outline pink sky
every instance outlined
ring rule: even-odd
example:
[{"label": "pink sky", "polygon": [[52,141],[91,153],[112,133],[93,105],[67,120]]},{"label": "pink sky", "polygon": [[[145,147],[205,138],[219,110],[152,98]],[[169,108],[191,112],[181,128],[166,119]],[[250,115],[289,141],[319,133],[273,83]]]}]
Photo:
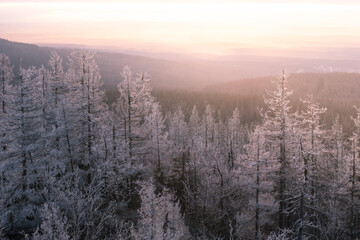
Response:
[{"label": "pink sky", "polygon": [[360,4],[355,1],[246,1],[189,1],[167,1],[163,0],[151,1],[132,0],[126,1],[17,1],[1,0],[0,5],[0,37],[15,41],[35,43],[61,43],[123,48],[142,50],[185,52],[196,53],[227,54],[231,48],[275,48],[292,49],[312,47],[360,47]]}]

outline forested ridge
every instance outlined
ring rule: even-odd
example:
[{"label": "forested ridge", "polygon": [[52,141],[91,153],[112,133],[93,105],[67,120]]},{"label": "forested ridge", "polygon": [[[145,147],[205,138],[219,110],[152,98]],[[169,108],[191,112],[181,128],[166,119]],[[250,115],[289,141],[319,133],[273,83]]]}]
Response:
[{"label": "forested ridge", "polygon": [[[209,104],[215,107],[219,112],[220,117],[224,120],[230,117],[234,109],[238,108],[241,116],[242,124],[252,124],[260,122],[262,118],[257,108],[262,108],[267,109],[264,99],[268,91],[272,91],[276,88],[272,81],[276,80],[276,75],[263,77],[243,79],[217,84],[209,85],[201,90],[184,90],[178,89],[174,90],[153,88],[152,93],[160,103],[164,111],[174,111],[179,103],[182,105],[187,120],[191,114],[192,106],[196,105],[201,112]],[[288,77],[288,87],[294,91],[290,98],[292,109],[300,112],[306,109],[301,100],[305,98],[309,95],[313,95],[315,101],[328,109],[321,119],[321,123],[327,127],[331,126],[333,120],[338,116],[341,123],[346,133],[352,132],[353,123],[349,116],[354,114],[354,105],[359,105],[360,85],[360,73],[332,72],[324,73],[314,72],[306,73],[291,73]],[[108,96],[110,100],[115,99],[117,95],[112,92],[108,92]]]},{"label": "forested ridge", "polygon": [[180,101],[175,108],[162,108],[152,93],[149,76],[145,73],[137,73],[127,66],[119,70],[121,81],[117,86],[118,98],[111,103],[106,101],[99,70],[93,51],[73,50],[67,60],[68,66],[64,67],[60,55],[52,53],[47,66],[14,69],[8,57],[0,53],[0,215],[1,239],[75,239],[243,239],[359,239],[359,206],[360,108],[355,106],[352,113],[345,117],[352,123],[351,131],[344,132],[340,119],[335,114],[323,124],[327,109],[318,103],[313,95],[305,95],[296,100],[302,107],[294,107],[294,94],[288,86],[288,77],[283,70],[274,80],[272,89],[266,91],[262,105],[256,106],[257,121],[243,121],[238,108],[231,109],[232,114],[222,116],[220,107],[205,102],[203,106],[183,106]]}]

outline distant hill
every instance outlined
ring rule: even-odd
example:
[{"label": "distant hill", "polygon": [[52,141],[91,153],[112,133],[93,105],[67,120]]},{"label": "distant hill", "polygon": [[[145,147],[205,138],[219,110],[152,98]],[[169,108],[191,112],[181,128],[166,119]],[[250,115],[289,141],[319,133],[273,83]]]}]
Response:
[{"label": "distant hill", "polygon": [[[194,57],[182,58],[161,59],[161,54],[154,54],[153,57],[140,56],[141,52],[136,52],[140,55],[110,52],[111,50],[104,51],[96,49],[96,57],[106,89],[113,90],[115,85],[121,80],[119,73],[122,67],[129,64],[135,71],[144,71],[150,74],[153,87],[157,89],[200,89],[210,84],[223,83],[228,82],[232,80],[257,77],[269,75],[277,73],[284,67],[288,72],[314,72],[331,71],[335,70],[340,71],[355,71],[360,65],[360,61],[348,60],[312,59],[284,57],[252,56],[246,51],[246,55],[226,56],[206,60]],[[16,74],[21,60],[24,67],[31,65],[39,66],[47,64],[51,51],[57,51],[63,58],[66,68],[67,58],[71,50],[67,45],[60,45],[48,47],[42,47],[32,44],[14,42],[6,40],[0,38],[0,52],[7,54],[14,65]],[[144,55],[148,54],[144,51]]]},{"label": "distant hill", "polygon": [[[31,65],[38,66],[47,64],[51,51],[55,50],[55,49],[44,47],[40,47],[36,45],[32,44],[22,43],[9,41],[4,39],[0,39],[0,52],[5,54],[9,56],[11,62],[14,66],[14,72],[17,73],[20,61],[24,67]],[[63,57],[69,53],[65,50],[60,50],[62,51],[58,51]]]},{"label": "distant hill", "polygon": [[[96,59],[101,71],[102,78],[107,89],[112,89],[120,80],[120,72],[122,67],[126,65],[130,66],[136,71],[146,72],[150,74],[154,88],[178,89],[197,89],[212,83],[221,82],[235,79],[239,76],[251,76],[251,72],[255,72],[251,68],[247,68],[244,64],[230,63],[226,61],[216,61],[196,59],[180,60],[169,60],[133,55],[93,50],[96,51]],[[4,53],[9,56],[16,73],[20,63],[25,67],[32,65],[37,66],[46,65],[51,52],[56,51],[62,56],[65,67],[67,63],[67,57],[71,50],[70,48],[42,47],[33,44],[21,43],[0,39],[0,52]]]},{"label": "distant hill", "polygon": [[[263,96],[266,92],[265,89],[272,90],[273,86],[272,82],[275,78],[274,74],[280,72],[284,62],[288,63],[285,69],[289,72],[295,72],[299,69],[306,72],[290,74],[289,79],[289,88],[294,90],[293,101],[294,109],[301,110],[301,104],[298,98],[306,98],[306,94],[312,94],[323,106],[328,107],[326,118],[329,124],[336,114],[347,116],[354,114],[353,105],[360,106],[360,73],[332,72],[322,73],[310,71],[333,71],[337,69],[348,69],[353,70],[360,65],[359,61],[281,58],[245,56],[234,59],[220,58],[216,60],[192,59],[172,60],[118,53],[96,51],[97,62],[101,70],[101,75],[110,101],[116,98],[117,92],[115,85],[121,81],[120,74],[121,68],[126,65],[130,65],[136,71],[147,71],[151,76],[154,93],[165,110],[173,110],[181,101],[189,115],[194,104],[202,108],[206,102],[212,104],[222,111],[224,116],[229,116],[235,107],[239,107],[242,114],[242,118],[247,124],[260,119],[257,113],[257,107],[263,107]],[[67,57],[72,49],[68,48],[42,47],[33,44],[19,43],[0,39],[0,52],[9,56],[14,67],[14,74],[18,72],[20,61],[24,67],[31,65],[39,66],[47,64],[51,52],[56,51],[63,57],[65,68],[67,63]],[[348,117],[342,121],[349,130],[351,126],[351,121]]]},{"label": "distant hill", "polygon": [[[120,81],[120,71],[123,66],[128,65],[132,67],[136,71],[148,72],[151,75],[153,87],[171,87],[176,88],[190,85],[188,79],[192,79],[197,78],[195,73],[190,70],[184,65],[179,63],[158,59],[132,55],[118,53],[100,52],[96,51],[96,59],[101,71],[101,75],[105,85],[108,87],[112,87]],[[16,74],[20,64],[25,67],[32,65],[36,66],[47,65],[51,52],[56,50],[63,58],[63,62],[66,69],[67,59],[71,50],[70,48],[40,47],[33,44],[21,43],[0,39],[0,52],[4,53],[10,57],[11,62],[14,66],[14,73]],[[191,75],[191,78],[185,77]]]}]

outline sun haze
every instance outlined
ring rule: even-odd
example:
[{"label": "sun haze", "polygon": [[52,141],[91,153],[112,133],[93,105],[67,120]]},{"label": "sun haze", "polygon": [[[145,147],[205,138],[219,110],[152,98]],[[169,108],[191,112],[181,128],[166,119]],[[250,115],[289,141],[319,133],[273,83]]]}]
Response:
[{"label": "sun haze", "polygon": [[288,2],[284,1],[175,1],[66,1],[12,1],[6,0],[0,2],[0,37],[16,41],[22,41],[34,43],[57,43],[80,44],[101,47],[112,47],[152,51],[163,51],[216,54],[226,54],[238,48],[283,49],[311,48],[320,47],[359,47],[360,33],[360,4],[352,1],[295,1]]}]

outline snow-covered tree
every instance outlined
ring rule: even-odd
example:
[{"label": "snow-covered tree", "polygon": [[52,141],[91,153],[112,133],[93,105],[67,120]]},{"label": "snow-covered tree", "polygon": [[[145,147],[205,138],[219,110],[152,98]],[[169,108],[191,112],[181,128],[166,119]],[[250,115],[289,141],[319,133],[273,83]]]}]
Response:
[{"label": "snow-covered tree", "polygon": [[359,163],[358,165],[360,154],[360,149],[359,145],[360,139],[360,108],[354,107],[356,110],[356,117],[352,118],[355,128],[353,133],[350,138],[351,146],[351,152],[352,156],[350,166],[350,213],[349,220],[350,218],[349,225],[350,231],[349,235],[350,239],[357,239],[359,236],[359,225],[357,220],[359,216],[358,206],[359,202],[359,186],[358,181]]},{"label": "snow-covered tree", "polygon": [[12,67],[10,63],[9,57],[4,54],[0,53],[0,95],[1,105],[1,109],[3,113],[6,113],[6,104],[8,96],[7,95],[9,85],[12,80],[13,76]]},{"label": "snow-covered tree", "polygon": [[337,116],[333,122],[331,129],[329,130],[325,139],[326,141],[326,148],[324,154],[325,154],[324,158],[328,160],[326,164],[327,168],[327,180],[329,185],[326,203],[328,218],[328,225],[323,226],[322,233],[329,238],[340,239],[344,237],[346,228],[345,228],[347,216],[347,187],[349,179],[351,167],[346,167],[351,165],[353,157],[349,157],[347,149],[347,144],[345,140],[345,134],[341,125],[339,116]]},{"label": "snow-covered tree", "polygon": [[189,178],[192,178],[194,186],[194,190],[195,189],[197,188],[198,178],[198,172],[201,166],[200,165],[200,159],[204,150],[204,143],[202,138],[201,119],[200,117],[196,106],[194,106],[191,114],[188,126],[188,133],[190,152],[189,170],[190,174]]},{"label": "snow-covered tree", "polygon": [[0,120],[0,144],[1,150],[2,152],[6,152],[8,150],[7,147],[8,144],[5,139],[6,139],[6,133],[9,127],[6,120],[7,118],[6,113],[7,115],[7,110],[10,99],[9,93],[10,83],[12,81],[13,77],[12,66],[10,65],[10,61],[8,57],[5,55],[0,53],[0,99],[1,103]]},{"label": "snow-covered tree", "polygon": [[149,84],[150,79],[148,77],[146,73],[138,73],[134,74],[129,66],[125,66],[122,70],[121,74],[122,80],[117,87],[120,94],[116,106],[122,126],[121,125],[123,139],[125,140],[127,149],[127,158],[131,165],[141,160],[146,152],[146,143],[148,139],[148,130],[145,123],[146,117],[150,114],[154,100],[151,94],[151,88]]},{"label": "snow-covered tree", "polygon": [[309,171],[314,175],[311,179],[312,191],[315,191],[315,175],[317,175],[317,158],[321,152],[324,147],[322,142],[324,137],[325,132],[322,128],[322,125],[320,123],[320,116],[325,113],[326,109],[319,106],[319,104],[315,102],[311,94],[308,99],[302,102],[306,105],[306,110],[302,114],[301,118],[304,128],[305,142],[308,143],[306,147],[310,153],[310,158],[311,162],[309,167]]},{"label": "snow-covered tree", "polygon": [[[243,219],[249,218],[254,227],[254,235],[248,232],[246,236],[248,237],[255,236],[255,239],[261,239],[264,235],[262,228],[265,225],[271,225],[271,218],[270,216],[274,214],[274,199],[271,193],[274,184],[272,181],[274,173],[271,172],[271,164],[267,150],[266,144],[265,133],[261,126],[257,126],[249,135],[249,142],[245,147],[247,153],[241,157],[245,159],[240,163],[240,167],[238,169],[238,174],[242,176],[242,183],[248,185],[252,199],[249,199],[249,204],[248,211],[243,211]],[[249,224],[245,220],[243,224]]]},{"label": "snow-covered tree", "polygon": [[188,135],[191,139],[191,144],[190,142],[191,149],[195,149],[197,148],[199,149],[201,134],[201,127],[200,129],[201,123],[201,119],[199,115],[199,113],[196,106],[194,106],[189,120],[188,129],[189,132]]},{"label": "snow-covered tree", "polygon": [[203,131],[204,131],[203,135],[205,143],[205,148],[210,147],[208,146],[214,142],[215,132],[215,123],[214,114],[215,110],[213,108],[210,104],[207,104],[205,110],[203,117]]},{"label": "snow-covered tree", "polygon": [[102,83],[100,80],[99,68],[96,63],[94,54],[92,52],[83,50],[75,50],[71,52],[69,59],[69,69],[67,73],[67,85],[70,86],[67,96],[67,102],[72,105],[72,109],[68,106],[68,111],[73,113],[67,115],[72,123],[77,126],[72,129],[77,130],[72,134],[73,142],[75,149],[74,154],[77,159],[79,167],[87,172],[88,181],[91,181],[92,170],[96,164],[96,155],[95,151],[96,145],[99,141],[99,127],[102,114],[107,110],[104,101],[104,92],[101,88]]},{"label": "snow-covered tree", "polygon": [[27,69],[20,68],[19,78],[16,86],[12,87],[9,93],[11,99],[8,104],[8,114],[7,112],[8,130],[5,139],[9,144],[9,149],[3,163],[2,172],[6,183],[6,187],[3,191],[3,199],[8,207],[2,214],[2,218],[6,223],[4,224],[9,231],[18,231],[22,229],[25,231],[29,231],[40,222],[39,208],[44,200],[40,194],[44,184],[44,179],[41,178],[43,171],[42,167],[46,158],[44,146],[46,146],[46,139],[43,138],[44,134],[42,126],[42,108],[41,95],[41,80],[37,69],[31,67]]},{"label": "snow-covered tree", "polygon": [[174,151],[181,152],[186,148],[187,144],[187,124],[185,121],[185,116],[181,106],[179,105],[177,109],[172,115],[170,120],[169,135],[169,136],[172,141],[174,145]]},{"label": "snow-covered tree", "polygon": [[172,194],[166,188],[156,195],[156,188],[151,182],[142,182],[140,191],[139,192],[141,199],[141,207],[139,211],[140,218],[136,227],[134,225],[131,230],[132,236],[137,240],[144,240],[173,239],[180,240],[189,238],[189,233],[182,216],[180,213],[180,209],[179,205],[175,200]]},{"label": "snow-covered tree", "polygon": [[276,233],[277,232],[273,232],[268,236],[267,236],[266,240],[287,240],[292,239],[293,233],[291,230],[287,229],[284,229],[280,230],[280,231]]},{"label": "snow-covered tree", "polygon": [[162,167],[162,162],[164,162],[166,153],[166,148],[168,147],[167,138],[167,134],[165,131],[165,121],[162,114],[160,110],[160,106],[158,103],[154,103],[152,106],[151,114],[146,117],[147,124],[150,131],[150,140],[149,142],[151,151],[150,156],[156,160],[156,167],[159,171]]},{"label": "snow-covered tree", "polygon": [[278,175],[277,196],[277,200],[279,204],[279,228],[282,229],[288,227],[287,215],[285,211],[288,205],[287,200],[286,191],[288,187],[288,178],[290,175],[289,156],[290,158],[289,141],[292,129],[292,122],[290,110],[291,109],[289,97],[292,95],[292,91],[288,90],[287,85],[288,80],[284,70],[277,78],[275,82],[276,89],[273,91],[269,91],[267,97],[264,101],[268,108],[268,109],[264,116],[264,129],[267,133],[268,142],[269,140],[275,149],[273,157],[278,159],[279,172]]},{"label": "snow-covered tree", "polygon": [[69,225],[68,232],[69,236],[74,240],[87,239],[99,239],[107,232],[104,232],[105,229],[114,228],[117,223],[117,219],[114,213],[115,206],[113,201],[105,198],[103,188],[104,190],[104,182],[101,169],[100,168],[92,178],[90,183],[84,181],[80,175],[78,170],[68,178],[61,178],[53,187],[53,192],[56,203],[62,213],[66,216],[68,225]]},{"label": "snow-covered tree", "polygon": [[[322,193],[316,193],[317,185],[323,173],[319,168],[318,165],[323,165],[321,159],[324,147],[323,142],[325,132],[320,123],[320,118],[323,113],[325,113],[326,109],[319,106],[319,104],[315,102],[312,95],[310,95],[307,100],[302,100],[306,107],[305,111],[303,111],[300,117],[300,121],[302,126],[302,130],[300,138],[300,161],[304,163],[300,165],[303,172],[302,181],[302,186],[299,186],[300,190],[300,196],[298,205],[299,209],[299,219],[297,223],[298,238],[303,240],[306,236],[317,235],[321,234],[316,230],[318,223],[318,216],[320,211],[319,206],[322,204],[318,202],[321,198]],[[294,209],[298,204],[294,204]],[[324,182],[321,184],[325,187]]]},{"label": "snow-covered tree", "polygon": [[62,59],[58,53],[54,52],[52,52],[48,64],[50,68],[50,76],[49,83],[51,91],[52,100],[51,102],[52,108],[53,108],[57,109],[61,99],[65,93],[66,89],[65,82],[65,74],[63,69],[62,60]]},{"label": "snow-covered tree", "polygon": [[67,240],[71,239],[68,234],[68,230],[69,226],[67,220],[65,216],[61,216],[59,209],[53,202],[45,203],[43,207],[42,220],[41,226],[36,231],[33,236],[33,240]]},{"label": "snow-covered tree", "polygon": [[241,128],[240,123],[240,114],[238,108],[236,108],[233,112],[233,114],[231,118],[230,118],[228,122],[229,140],[229,154],[228,152],[229,158],[229,163],[231,167],[234,167],[234,160],[236,159],[240,149],[242,147],[240,144],[240,132]]},{"label": "snow-covered tree", "polygon": [[48,85],[49,91],[48,95],[49,105],[52,111],[52,115],[53,135],[52,133],[54,147],[58,152],[56,158],[60,158],[59,154],[61,137],[62,137],[62,133],[59,128],[60,128],[61,116],[61,102],[65,102],[65,94],[66,90],[65,81],[65,75],[62,64],[62,59],[56,52],[52,52],[48,64],[50,68]]},{"label": "snow-covered tree", "polygon": [[173,146],[172,152],[173,152],[174,165],[174,169],[182,178],[185,176],[187,159],[187,147],[188,141],[187,137],[188,129],[187,123],[185,121],[185,116],[181,106],[178,106],[177,110],[173,113],[170,119],[169,128],[169,138]]}]

